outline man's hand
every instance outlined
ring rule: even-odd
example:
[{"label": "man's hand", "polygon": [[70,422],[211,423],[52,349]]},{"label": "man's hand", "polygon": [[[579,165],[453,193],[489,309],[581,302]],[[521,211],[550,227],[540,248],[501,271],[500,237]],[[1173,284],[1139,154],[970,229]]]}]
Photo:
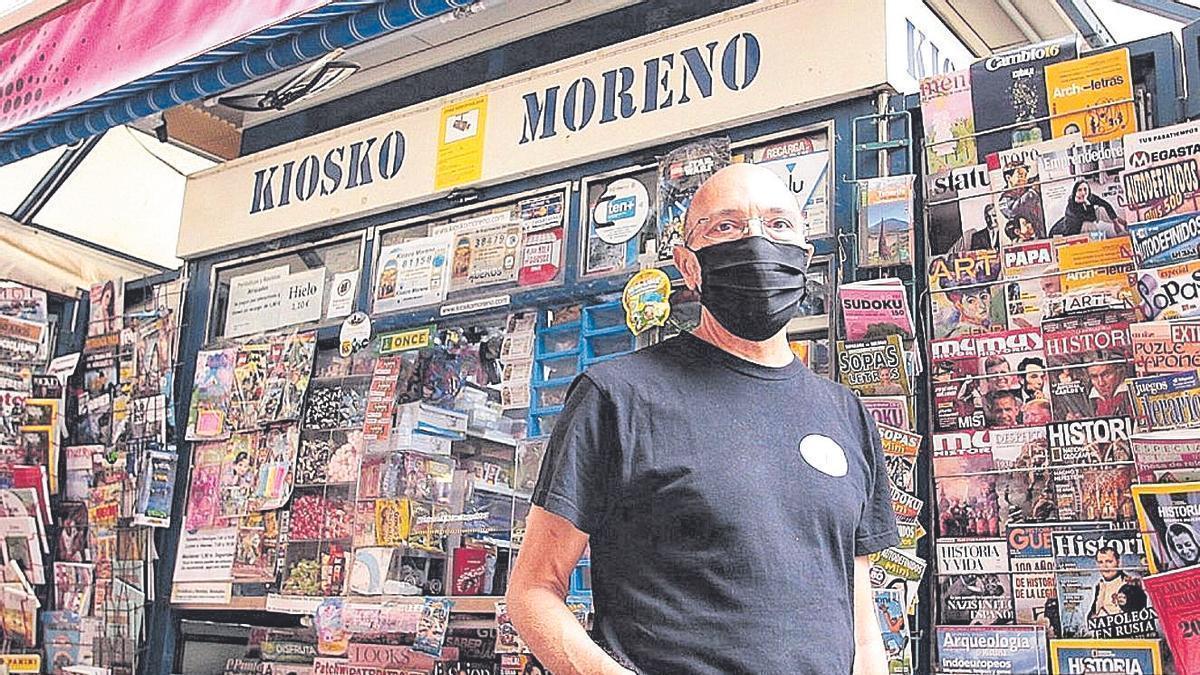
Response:
[{"label": "man's hand", "polygon": [[508,586],[507,607],[515,628],[541,662],[555,675],[635,675],[621,666],[593,642],[564,602],[572,572],[588,542],[588,535],[575,527],[572,523],[537,506],[533,506],[527,518],[525,536]]},{"label": "man's hand", "polygon": [[855,558],[854,576],[854,628],[856,648],[852,675],[888,675],[887,655],[883,644],[881,631],[875,611],[873,591],[869,579],[870,561],[868,556],[859,556]]}]

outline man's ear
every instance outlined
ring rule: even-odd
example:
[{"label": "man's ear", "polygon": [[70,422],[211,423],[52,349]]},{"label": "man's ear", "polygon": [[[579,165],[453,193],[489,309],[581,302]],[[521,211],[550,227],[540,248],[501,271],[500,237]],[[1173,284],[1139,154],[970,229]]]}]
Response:
[{"label": "man's ear", "polygon": [[700,291],[702,276],[700,265],[694,252],[682,245],[676,245],[673,250],[673,259],[676,267],[682,277],[687,288],[694,291]]}]

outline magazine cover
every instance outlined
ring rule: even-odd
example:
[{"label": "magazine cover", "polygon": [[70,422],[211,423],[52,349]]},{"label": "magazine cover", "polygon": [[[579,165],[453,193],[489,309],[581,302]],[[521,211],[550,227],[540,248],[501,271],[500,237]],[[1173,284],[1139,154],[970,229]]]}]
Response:
[{"label": "magazine cover", "polygon": [[938,537],[999,537],[1008,524],[1009,512],[1001,506],[1001,496],[997,486],[1000,476],[997,472],[981,474],[949,477],[934,479],[938,503]]},{"label": "magazine cover", "polygon": [[854,342],[882,338],[891,335],[897,335],[910,340],[915,334],[906,289],[900,279],[888,278],[841,285],[838,290],[847,340]]},{"label": "magazine cover", "polygon": [[1048,675],[1048,658],[1046,648],[1046,632],[1043,626],[936,626],[935,631],[937,643],[937,667],[939,673],[952,675]]},{"label": "magazine cover", "polygon": [[114,279],[91,285],[89,293],[89,318],[88,333],[89,337],[120,332],[124,324],[124,284],[122,279]]},{"label": "magazine cover", "polygon": [[1059,518],[1072,521],[1086,520],[1091,521],[1100,520],[1131,524],[1134,518],[1134,507],[1130,492],[1135,472],[1134,466],[1130,465],[1078,466],[1052,469],[1053,489],[1056,498]]},{"label": "magazine cover", "polygon": [[[1144,222],[1200,210],[1200,166],[1197,154],[1185,154],[1181,153],[1171,158],[1148,166],[1135,163],[1131,158],[1121,176],[1126,197],[1129,220],[1135,222]],[[1191,153],[1194,148],[1184,148],[1183,152]]]},{"label": "magazine cover", "polygon": [[84,615],[90,615],[92,611],[92,598],[95,582],[95,568],[93,564],[63,562],[56,561],[53,565],[55,608],[74,612]]},{"label": "magazine cover", "polygon": [[928,247],[931,255],[942,255],[969,250],[998,249],[1000,245],[999,232],[1000,222],[996,215],[991,193],[991,185],[987,164],[982,162],[975,165],[951,169],[948,173],[928,174],[925,179],[926,205],[928,216]]},{"label": "magazine cover", "polygon": [[1200,323],[1192,322],[1177,322],[1155,321],[1151,322],[1134,323],[1130,327],[1133,357],[1138,376],[1181,372],[1200,369]]},{"label": "magazine cover", "polygon": [[1139,268],[1149,268],[1173,265],[1196,259],[1200,252],[1200,213],[1192,212],[1175,215],[1155,220],[1130,224],[1129,229],[1136,261]]},{"label": "magazine cover", "polygon": [[1133,412],[1139,431],[1158,431],[1196,427],[1200,425],[1200,372],[1193,370],[1174,373],[1167,373],[1134,378],[1128,381],[1129,396],[1132,401]]},{"label": "magazine cover", "polygon": [[935,340],[930,342],[932,379],[934,404],[934,422],[936,431],[949,431],[961,429],[976,429],[984,427],[983,395],[979,374],[980,363],[976,351],[975,336],[965,335]]},{"label": "magazine cover", "polygon": [[228,437],[230,430],[226,422],[230,399],[236,353],[235,348],[234,349],[202,350],[197,353],[195,375],[190,404],[186,437],[188,441],[217,440]]},{"label": "magazine cover", "polygon": [[1005,302],[1001,289],[993,284],[999,277],[1002,261],[998,250],[979,250],[934,257],[929,264],[928,271],[933,311],[933,339],[992,332],[1006,325]]},{"label": "magazine cover", "polygon": [[893,485],[910,493],[914,492],[915,473],[915,467],[922,443],[923,437],[919,435],[906,430],[884,424],[877,425],[880,436],[885,459],[888,466],[889,477]]},{"label": "magazine cover", "polygon": [[1057,611],[1052,536],[1055,530],[1054,526],[1019,523],[1009,523],[1006,540],[1011,567],[1015,616],[1016,623],[1022,625],[1038,625],[1046,627],[1054,635],[1057,628]]},{"label": "magazine cover", "polygon": [[1161,268],[1139,270],[1134,274],[1139,298],[1139,310],[1142,318],[1147,321],[1179,319],[1200,316],[1200,259],[1189,262]]},{"label": "magazine cover", "polygon": [[1041,189],[1048,237],[1066,237],[1084,235],[1106,238],[1116,236],[1124,232],[1128,224],[1123,187],[1119,176],[1125,165],[1123,142],[1119,138],[1100,142],[1073,142],[1065,148],[1057,145],[1041,152]]},{"label": "magazine cover", "polygon": [[998,221],[1001,245],[1006,246],[1047,238],[1047,228],[1040,184],[1041,151],[1049,145],[1068,147],[1072,139],[1061,139],[1016,147],[988,155],[987,161],[993,193],[993,203]]},{"label": "magazine cover", "polygon": [[913,421],[915,416],[912,409],[912,399],[904,396],[877,396],[860,399],[861,403],[868,413],[877,424],[885,424],[909,430],[914,430]]},{"label": "magazine cover", "polygon": [[860,395],[910,395],[911,391],[901,338],[895,334],[883,339],[866,342],[853,342],[837,341],[838,372],[840,381]]},{"label": "magazine cover", "polygon": [[1103,465],[1132,462],[1130,440],[1133,430],[1132,419],[1125,417],[1108,417],[1095,419],[1053,422],[1046,427],[1050,453],[1050,461],[1054,466]]},{"label": "magazine cover", "polygon": [[974,350],[979,361],[976,395],[981,398],[986,423],[991,429],[1044,423],[1050,419],[1050,401],[1045,368],[1046,364],[1042,332],[1035,327],[983,334],[974,336],[975,345]]},{"label": "magazine cover", "polygon": [[1185,154],[1193,154],[1192,148],[1200,144],[1200,122],[1192,121],[1127,134],[1124,139],[1129,166],[1140,167]]},{"label": "magazine cover", "polygon": [[1054,137],[1081,133],[1086,141],[1095,142],[1119,139],[1125,134],[1137,131],[1133,98],[1133,83],[1128,49],[1123,48],[1088,55],[1074,60],[1046,65],[1045,72],[1051,128]]},{"label": "magazine cover", "polygon": [[1178,675],[1200,675],[1200,632],[1195,629],[1200,620],[1200,604],[1196,600],[1200,590],[1200,567],[1192,567],[1150,576],[1143,580],[1143,584],[1157,611],[1176,671]]},{"label": "magazine cover", "polygon": [[1052,675],[1070,675],[1078,673],[1112,673],[1141,674],[1164,673],[1160,643],[1158,639],[1051,639],[1050,644]]},{"label": "magazine cover", "polygon": [[1053,367],[1092,364],[1104,361],[1128,360],[1133,358],[1130,324],[1137,320],[1132,311],[1124,310],[1104,310],[1085,314],[1045,320],[1042,326],[1048,365]]},{"label": "magazine cover", "polygon": [[1131,443],[1138,481],[1142,483],[1175,483],[1200,481],[1200,440],[1194,430],[1170,430],[1166,431],[1137,433],[1132,436]]},{"label": "magazine cover", "polygon": [[1014,609],[1006,543],[1003,539],[941,540],[937,541],[939,597],[939,621],[952,625],[984,625],[1011,624],[1014,620]]},{"label": "magazine cover", "polygon": [[229,410],[229,424],[232,430],[249,431],[258,428],[258,413],[259,401],[263,399],[270,342],[263,338],[253,338],[238,347],[233,372],[231,399]]},{"label": "magazine cover", "polygon": [[659,160],[658,189],[658,251],[660,260],[670,260],[675,246],[683,245],[683,223],[692,197],[703,181],[731,162],[729,138],[699,140],[671,150]]},{"label": "magazine cover", "polygon": [[1048,94],[1046,89],[1045,68],[1052,64],[1077,58],[1077,47],[1073,36],[1056,41],[1040,43],[992,55],[971,65],[971,85],[976,127],[980,134],[977,139],[979,156],[984,156],[1005,149],[1049,140],[1052,136],[1049,120]]},{"label": "magazine cover", "polygon": [[913,231],[914,215],[913,184],[916,176],[905,175],[868,179],[859,183],[858,267],[883,267],[910,264],[913,258]]},{"label": "magazine cover", "polygon": [[263,397],[259,400],[258,419],[260,424],[298,420],[313,370],[316,347],[316,332],[309,331],[272,337],[267,361],[266,379],[263,385]]},{"label": "magazine cover", "polygon": [[1053,535],[1059,608],[1063,636],[1074,638],[1114,638],[1153,637],[1157,636],[1156,615],[1148,603],[1141,581],[1146,571],[1146,559],[1141,539],[1135,531],[1108,529],[1104,523],[1096,523],[1095,529],[1057,532]]},{"label": "magazine cover", "polygon": [[976,151],[974,115],[972,107],[970,69],[961,70],[933,75],[920,80],[920,101],[925,139],[926,175],[933,175],[976,164],[978,160]]},{"label": "magazine cover", "polygon": [[875,588],[873,592],[877,618],[889,664],[889,673],[902,674],[912,672],[912,661],[911,638],[907,613],[902,591],[898,589],[884,588]]},{"label": "magazine cover", "polygon": [[1133,486],[1132,490],[1139,526],[1149,554],[1149,568],[1155,574],[1200,564],[1200,482],[1170,484],[1145,484]]}]

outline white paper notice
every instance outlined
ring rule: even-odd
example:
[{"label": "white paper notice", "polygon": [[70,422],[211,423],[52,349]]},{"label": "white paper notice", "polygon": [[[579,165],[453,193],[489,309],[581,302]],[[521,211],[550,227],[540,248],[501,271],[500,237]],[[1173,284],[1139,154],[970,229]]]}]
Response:
[{"label": "white paper notice", "polygon": [[359,270],[350,272],[333,274],[329,303],[325,316],[329,319],[347,316],[352,312],[357,288],[357,282],[359,275]]},{"label": "white paper notice", "polygon": [[232,568],[237,540],[237,527],[212,530],[204,530],[193,533],[184,531],[181,535],[173,582],[210,582],[216,580],[232,579]]},{"label": "white paper notice", "polygon": [[449,284],[451,236],[446,234],[439,236],[422,238],[384,247],[381,251],[374,286],[374,312],[382,313],[440,303],[445,300]]},{"label": "white paper notice", "polygon": [[228,605],[231,600],[232,581],[208,581],[200,582],[174,583],[172,587],[171,602],[175,604],[195,604]]},{"label": "white paper notice", "polygon": [[278,282],[289,275],[289,267],[285,265],[235,277],[230,282],[224,335],[228,337],[235,337],[263,331],[270,319],[267,315],[271,314],[278,299]]}]

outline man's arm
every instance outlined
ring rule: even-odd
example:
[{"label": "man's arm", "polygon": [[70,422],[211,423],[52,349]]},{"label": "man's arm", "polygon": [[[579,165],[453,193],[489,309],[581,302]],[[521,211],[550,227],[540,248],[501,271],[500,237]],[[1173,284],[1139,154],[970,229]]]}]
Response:
[{"label": "man's arm", "polygon": [[871,563],[868,556],[857,556],[855,560],[854,575],[854,628],[856,648],[852,675],[888,675],[888,662],[876,613],[872,588],[869,577]]},{"label": "man's arm", "polygon": [[570,577],[588,542],[588,535],[580,531],[569,521],[534,505],[527,518],[524,539],[508,586],[507,607],[515,628],[541,662],[556,675],[631,675],[630,671],[620,666],[592,640],[565,603]]}]

